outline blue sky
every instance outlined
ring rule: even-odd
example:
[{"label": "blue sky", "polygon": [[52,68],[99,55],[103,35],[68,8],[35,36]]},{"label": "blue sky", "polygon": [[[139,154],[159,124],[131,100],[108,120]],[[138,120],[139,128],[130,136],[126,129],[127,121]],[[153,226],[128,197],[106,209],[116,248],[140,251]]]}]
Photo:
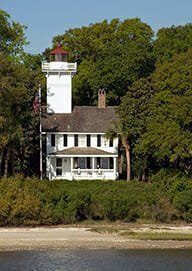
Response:
[{"label": "blue sky", "polygon": [[46,47],[51,47],[53,36],[64,33],[68,28],[80,27],[104,20],[105,19],[110,20],[114,18],[119,18],[122,20],[129,18],[139,17],[144,22],[148,23],[152,28],[155,31],[162,27],[168,27],[172,25],[182,25],[186,23],[192,22],[192,0],[120,0],[58,0],[54,1],[48,0],[0,0],[0,8],[6,11],[11,15],[11,19],[27,26],[28,28],[25,33],[30,44],[25,49],[26,51],[34,54],[43,52]]}]

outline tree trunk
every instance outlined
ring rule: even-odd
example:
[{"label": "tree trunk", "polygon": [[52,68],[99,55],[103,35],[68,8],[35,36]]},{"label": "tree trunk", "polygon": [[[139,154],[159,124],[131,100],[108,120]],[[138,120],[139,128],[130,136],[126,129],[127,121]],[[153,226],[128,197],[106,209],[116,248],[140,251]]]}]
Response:
[{"label": "tree trunk", "polygon": [[123,165],[122,167],[123,162],[123,158],[122,154],[119,154],[118,161],[118,170],[121,175],[122,175],[123,170],[122,169]]},{"label": "tree trunk", "polygon": [[14,148],[11,152],[11,166],[12,174],[14,177],[15,173],[15,155]]},{"label": "tree trunk", "polygon": [[127,170],[127,181],[130,181],[131,177],[131,159],[130,150],[130,146],[128,142],[126,141],[124,144],[126,155],[126,160],[127,168],[126,166]]},{"label": "tree trunk", "polygon": [[9,148],[8,148],[6,153],[5,158],[4,173],[4,177],[7,178],[8,176],[8,169],[9,159],[10,151],[9,153]]}]

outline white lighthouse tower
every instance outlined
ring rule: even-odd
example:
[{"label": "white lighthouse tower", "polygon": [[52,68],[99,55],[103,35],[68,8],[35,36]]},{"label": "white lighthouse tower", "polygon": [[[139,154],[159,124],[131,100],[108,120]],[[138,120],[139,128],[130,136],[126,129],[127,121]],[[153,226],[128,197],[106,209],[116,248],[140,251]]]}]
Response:
[{"label": "white lighthouse tower", "polygon": [[68,63],[68,52],[63,50],[59,43],[57,48],[50,52],[50,62],[42,62],[42,72],[46,73],[47,83],[47,107],[48,105],[47,112],[50,113],[72,113],[72,78],[77,70],[77,63]]}]

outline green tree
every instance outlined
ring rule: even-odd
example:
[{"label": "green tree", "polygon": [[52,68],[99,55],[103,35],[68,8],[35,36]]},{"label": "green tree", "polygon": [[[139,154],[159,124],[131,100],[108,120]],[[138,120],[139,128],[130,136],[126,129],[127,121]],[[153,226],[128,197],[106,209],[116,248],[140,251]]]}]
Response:
[{"label": "green tree", "polygon": [[18,23],[13,21],[10,19],[10,15],[6,12],[2,10],[0,10],[0,53],[3,54],[10,55],[14,57],[21,55],[23,52],[23,46],[27,44],[25,34],[24,36],[24,31],[26,27]]},{"label": "green tree", "polygon": [[106,89],[107,95],[107,101],[109,105],[119,105],[120,99],[127,92],[127,87],[140,78],[148,76],[154,70],[154,61],[152,45],[153,30],[147,25],[137,18],[133,19],[129,19],[120,23],[119,19],[115,19],[108,23],[106,20],[100,23],[92,24],[86,27],[70,29],[64,34],[56,37],[52,40],[55,45],[58,41],[62,41],[63,47],[69,51],[70,55],[70,60],[74,61],[78,60],[78,72],[74,78],[73,83],[74,99],[74,103],[79,105],[92,104],[96,104],[98,89],[102,87]]},{"label": "green tree", "polygon": [[[6,177],[9,174],[14,174],[15,170],[18,172],[23,172],[24,174],[31,175],[35,173],[38,167],[38,135],[39,131],[38,126],[38,116],[34,114],[32,104],[40,82],[44,85],[44,78],[40,70],[42,57],[41,55],[34,56],[24,52],[23,46],[27,44],[24,32],[26,27],[11,20],[10,15],[4,11],[0,9],[0,177],[3,173]],[[44,91],[43,93],[43,101],[44,99]]]},{"label": "green tree", "polygon": [[9,173],[14,175],[15,169],[20,172],[33,174],[29,169],[34,170],[33,163],[30,165],[31,158],[34,156],[34,161],[37,161],[35,154],[36,150],[35,146],[37,142],[37,132],[36,128],[38,119],[36,119],[32,106],[35,94],[38,88],[37,85],[39,82],[39,75],[36,74],[37,71],[33,72],[32,68],[26,67],[27,64],[16,62],[9,58],[0,55],[0,115],[1,123],[0,127],[1,135],[1,149],[0,147],[1,155],[1,165],[4,161],[4,168],[3,172],[6,177]]},{"label": "green tree", "polygon": [[192,64],[192,50],[190,50],[185,53],[173,57],[172,62],[166,62],[162,65],[158,66],[153,76],[153,86],[156,92],[153,101],[153,109],[147,123],[147,131],[143,135],[139,147],[143,152],[151,155],[154,159],[159,167],[171,167],[175,169],[179,169],[184,172],[190,174],[191,170],[192,152],[192,138],[191,134],[192,130],[192,112],[191,108],[192,104],[192,78],[191,74]]},{"label": "green tree", "polygon": [[192,24],[190,23],[189,23],[185,25],[176,26],[172,26],[168,28],[161,28],[157,33],[157,37],[154,43],[154,52],[159,63],[163,63],[163,62],[171,60],[175,55],[180,53],[185,52],[190,48],[192,47]]},{"label": "green tree", "polygon": [[[133,168],[131,161],[131,157],[134,157],[135,153],[135,147],[141,136],[145,132],[146,124],[146,120],[150,113],[150,102],[153,96],[154,92],[151,82],[151,77],[145,79],[141,79],[133,84],[128,90],[126,95],[122,98],[120,106],[117,109],[117,119],[112,129],[107,132],[107,137],[113,137],[118,135],[123,146],[125,150],[127,179],[129,181],[131,177],[135,177],[134,174],[131,174],[131,168]],[[144,175],[146,169],[143,164],[141,169],[139,175]]]}]

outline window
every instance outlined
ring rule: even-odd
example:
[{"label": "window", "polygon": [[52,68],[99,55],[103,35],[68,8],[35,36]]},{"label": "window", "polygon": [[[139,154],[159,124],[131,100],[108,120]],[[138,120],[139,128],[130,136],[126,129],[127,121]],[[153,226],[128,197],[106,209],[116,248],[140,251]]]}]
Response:
[{"label": "window", "polygon": [[109,168],[112,169],[114,168],[114,160],[111,156],[109,159]]},{"label": "window", "polygon": [[113,147],[113,139],[110,139],[109,143],[109,147]]},{"label": "window", "polygon": [[114,162],[113,157],[101,157],[103,158],[98,157],[97,160],[97,165],[96,163],[97,169],[101,168],[102,169],[113,169],[114,167]]},{"label": "window", "polygon": [[56,161],[56,167],[62,167],[62,159],[61,158],[57,158]]},{"label": "window", "polygon": [[97,135],[97,147],[101,147],[101,135]]},{"label": "window", "polygon": [[56,168],[56,176],[62,176],[62,168]]},{"label": "window", "polygon": [[84,135],[79,135],[78,138],[78,146],[81,147],[85,147],[86,145],[86,136]]},{"label": "window", "polygon": [[86,167],[86,158],[82,157],[81,157],[78,159],[79,165],[78,167],[82,169],[85,169]]},{"label": "window", "polygon": [[87,147],[90,147],[91,145],[91,136],[89,135],[87,135]]},{"label": "window", "polygon": [[92,168],[91,165],[91,158],[89,157],[87,157],[87,169],[91,169]]},{"label": "window", "polygon": [[81,168],[79,169],[84,169],[88,168],[86,169],[90,169],[92,168],[91,159],[90,157],[84,158],[86,157],[78,157],[80,158],[75,157],[74,160],[74,168],[76,169]]},{"label": "window", "polygon": [[78,167],[78,158],[76,156],[74,159],[74,168],[77,169]]},{"label": "window", "polygon": [[67,145],[67,134],[64,134],[63,137],[63,146],[66,147],[67,147],[68,143]]},{"label": "window", "polygon": [[104,169],[108,169],[108,158],[103,157],[102,160],[102,166],[100,166]]},{"label": "window", "polygon": [[62,158],[56,158],[56,176],[62,176]]},{"label": "window", "polygon": [[78,147],[78,135],[74,135],[74,146]]},{"label": "window", "polygon": [[54,147],[55,147],[55,134],[51,134],[51,146]]},{"label": "window", "polygon": [[100,157],[97,157],[97,166],[96,164],[97,168],[99,168],[101,167],[101,161]]}]

